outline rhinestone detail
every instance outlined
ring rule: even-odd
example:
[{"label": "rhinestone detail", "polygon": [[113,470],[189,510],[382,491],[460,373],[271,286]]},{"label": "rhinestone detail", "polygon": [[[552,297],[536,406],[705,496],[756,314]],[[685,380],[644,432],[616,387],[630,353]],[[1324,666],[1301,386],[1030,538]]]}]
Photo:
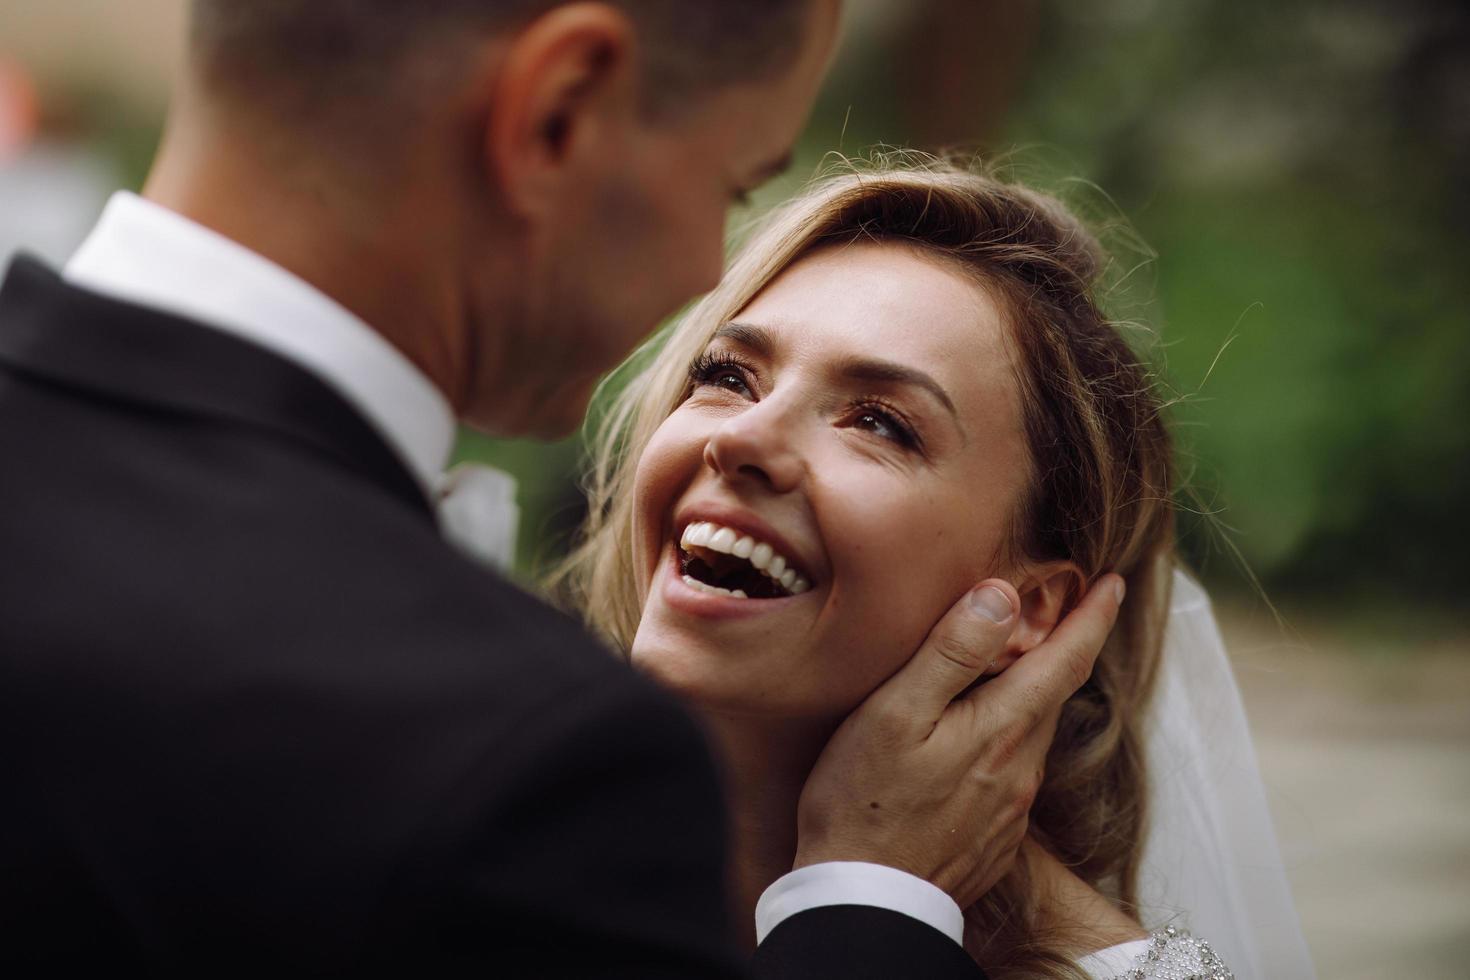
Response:
[{"label": "rhinestone detail", "polygon": [[1234,975],[1208,943],[1192,936],[1189,932],[1171,926],[1152,935],[1148,950],[1136,958],[1129,968],[1109,980],[1234,980]]}]

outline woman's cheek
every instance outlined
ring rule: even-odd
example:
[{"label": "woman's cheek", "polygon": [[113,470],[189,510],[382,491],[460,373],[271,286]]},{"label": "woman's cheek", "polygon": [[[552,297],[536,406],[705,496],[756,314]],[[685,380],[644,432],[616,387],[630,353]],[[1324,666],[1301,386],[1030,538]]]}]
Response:
[{"label": "woman's cheek", "polygon": [[869,620],[865,635],[882,640],[869,658],[880,677],[888,677],[909,661],[955,597],[969,586],[956,583],[956,563],[957,528],[935,521],[936,515],[956,513],[952,505],[919,496],[911,508],[887,511],[883,524],[897,532],[877,538],[872,545],[873,581],[865,615]]},{"label": "woman's cheek", "polygon": [[833,610],[842,625],[843,640],[837,646],[843,662],[835,668],[845,673],[851,685],[854,703],[860,701],[911,659],[939,616],[932,610],[937,599],[944,599],[923,573],[922,563],[893,557],[872,567],[858,588],[848,593],[846,607]]},{"label": "woman's cheek", "polygon": [[[661,537],[661,530],[676,501],[680,488],[688,483],[690,477],[688,438],[682,440],[677,418],[672,416],[655,433],[640,458],[635,476],[633,492],[635,502],[633,536],[640,598],[646,596]],[[693,457],[697,464],[697,451]]]}]

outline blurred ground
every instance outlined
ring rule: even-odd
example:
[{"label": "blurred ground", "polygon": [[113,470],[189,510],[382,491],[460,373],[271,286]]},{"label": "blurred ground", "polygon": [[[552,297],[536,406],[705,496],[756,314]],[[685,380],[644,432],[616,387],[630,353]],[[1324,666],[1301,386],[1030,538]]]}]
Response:
[{"label": "blurred ground", "polygon": [[1267,616],[1225,607],[1221,616],[1250,718],[1304,929],[1322,980],[1461,980],[1470,975],[1470,655],[1470,627],[1441,624],[1424,631],[1405,626],[1357,630],[1321,619],[1289,615],[1295,635],[1287,636]]}]

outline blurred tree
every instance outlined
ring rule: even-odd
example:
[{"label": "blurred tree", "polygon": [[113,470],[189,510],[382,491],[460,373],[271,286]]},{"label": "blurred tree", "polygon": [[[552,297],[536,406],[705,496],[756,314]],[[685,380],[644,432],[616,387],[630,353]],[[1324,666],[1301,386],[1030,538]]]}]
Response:
[{"label": "blurred tree", "polygon": [[893,58],[874,61],[891,66],[899,110],[908,130],[900,145],[933,151],[974,141],[977,134],[993,134],[1005,121],[1033,59],[1039,21],[1037,3],[1014,0],[935,0],[910,6],[911,15],[890,40]]},{"label": "blurred tree", "polygon": [[[1170,374],[1186,391],[1200,384],[1228,338],[1235,337],[1196,403],[1183,412],[1187,450],[1206,464],[1242,551],[1276,589],[1300,592],[1369,585],[1410,598],[1453,598],[1470,580],[1464,563],[1436,561],[1433,577],[1422,573],[1449,542],[1470,542],[1470,431],[1470,335],[1465,173],[1470,10],[1445,0],[1407,4],[1109,4],[1052,6],[1030,89],[1013,115],[1012,138],[1039,138],[1078,153],[1158,251],[1156,319],[1165,327]],[[1086,79],[1075,66],[1091,57]]]}]

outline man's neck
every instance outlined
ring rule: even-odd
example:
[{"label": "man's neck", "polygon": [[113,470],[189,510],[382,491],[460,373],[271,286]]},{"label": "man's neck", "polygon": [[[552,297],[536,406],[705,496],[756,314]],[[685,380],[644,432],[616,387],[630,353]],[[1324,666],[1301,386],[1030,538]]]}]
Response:
[{"label": "man's neck", "polygon": [[230,239],[286,269],[350,310],[415,364],[462,415],[467,397],[466,339],[458,336],[466,322],[461,296],[453,287],[452,269],[436,268],[433,260],[444,252],[425,238],[425,229],[434,227],[423,212],[426,204],[413,200],[412,185],[373,193],[344,179],[329,179],[302,162],[273,168],[256,152],[240,149],[245,140],[231,134],[201,131],[198,127],[173,126],[144,189],[143,196]]}]

